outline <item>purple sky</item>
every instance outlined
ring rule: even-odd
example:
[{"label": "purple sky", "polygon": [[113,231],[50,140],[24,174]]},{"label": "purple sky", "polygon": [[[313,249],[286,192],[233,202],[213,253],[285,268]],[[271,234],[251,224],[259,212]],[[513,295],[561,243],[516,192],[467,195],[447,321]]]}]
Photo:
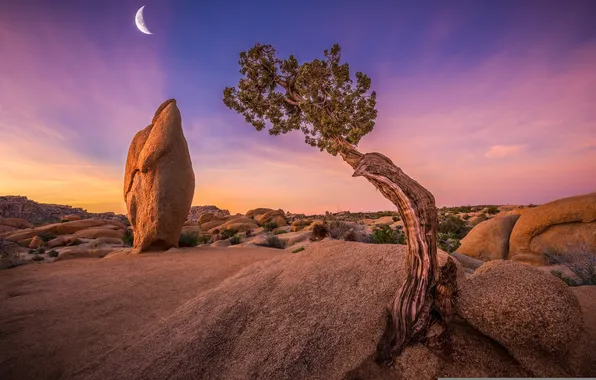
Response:
[{"label": "purple sky", "polygon": [[[0,10],[0,195],[25,195],[40,202],[65,203],[97,211],[124,211],[122,185],[127,149],[135,133],[147,125],[162,100],[177,98],[196,176],[195,205],[213,204],[237,213],[261,206],[306,213],[342,210],[363,211],[395,208],[363,178],[351,178],[352,169],[340,159],[307,146],[298,132],[276,137],[259,132],[222,104],[222,89],[236,84],[239,78],[238,54],[258,42],[274,44],[283,58],[294,53],[300,61],[312,60],[337,41],[343,47],[343,59],[349,62],[353,73],[360,70],[372,77],[372,88],[378,92],[378,117],[376,127],[358,146],[362,152],[378,151],[388,156],[407,173],[435,194],[437,205],[541,203],[563,197],[596,191],[596,5],[594,1],[452,1],[448,2],[372,1],[363,2],[337,1],[268,2],[176,1],[54,1],[2,0]],[[154,33],[148,36],[135,29],[134,14],[144,4],[147,27]]]}]

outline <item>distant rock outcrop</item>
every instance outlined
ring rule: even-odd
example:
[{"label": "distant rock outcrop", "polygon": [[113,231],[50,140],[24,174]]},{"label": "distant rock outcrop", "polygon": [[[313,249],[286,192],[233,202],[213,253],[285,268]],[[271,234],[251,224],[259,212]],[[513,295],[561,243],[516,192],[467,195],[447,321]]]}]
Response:
[{"label": "distant rock outcrop", "polygon": [[510,250],[509,257],[513,260],[540,265],[544,264],[544,253],[552,252],[560,255],[575,254],[579,250],[586,254],[596,254],[596,193],[582,195],[565,198],[550,202],[528,210],[522,214],[512,230],[510,238]]},{"label": "distant rock outcrop", "polygon": [[125,171],[124,190],[124,197],[127,207],[129,219],[134,229],[134,252],[140,252],[156,249],[160,250],[177,247],[182,228],[188,216],[194,193],[195,179],[187,143],[183,132],[181,115],[174,99],[170,99],[161,104],[155,114],[151,124],[136,134],[131,143],[128,154]]},{"label": "distant rock outcrop", "polygon": [[23,196],[0,196],[0,218],[20,218],[36,225],[40,225],[57,222],[63,218],[68,216],[72,221],[76,216],[82,219],[95,218],[105,219],[118,218],[124,218],[124,215],[117,215],[113,212],[99,213],[88,213],[85,209],[64,205],[38,203]]},{"label": "distant rock outcrop", "polygon": [[213,205],[206,205],[204,206],[192,206],[190,210],[188,215],[187,220],[202,223],[209,221],[207,220],[199,221],[203,215],[210,214],[216,217],[225,217],[230,215],[229,210],[225,209],[221,209]]}]

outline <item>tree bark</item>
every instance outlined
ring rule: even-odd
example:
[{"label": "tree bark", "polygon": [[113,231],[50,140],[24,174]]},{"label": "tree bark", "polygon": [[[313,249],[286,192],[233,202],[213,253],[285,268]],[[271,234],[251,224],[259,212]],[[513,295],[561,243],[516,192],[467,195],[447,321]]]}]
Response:
[{"label": "tree bark", "polygon": [[[378,363],[391,364],[394,356],[399,355],[405,347],[413,341],[422,340],[427,334],[432,323],[437,321],[437,315],[433,315],[432,311],[438,311],[439,319],[450,312],[444,307],[445,301],[435,305],[435,297],[439,276],[437,256],[437,242],[438,222],[434,196],[417,182],[408,176],[387,157],[379,153],[362,154],[352,145],[343,139],[337,139],[341,157],[355,170],[352,177],[363,176],[370,182],[388,199],[396,206],[404,223],[408,246],[408,253],[406,258],[407,278],[398,291],[391,307],[386,330],[378,346],[376,359]],[[452,274],[454,268],[449,268]],[[454,287],[448,286],[450,290]]]}]

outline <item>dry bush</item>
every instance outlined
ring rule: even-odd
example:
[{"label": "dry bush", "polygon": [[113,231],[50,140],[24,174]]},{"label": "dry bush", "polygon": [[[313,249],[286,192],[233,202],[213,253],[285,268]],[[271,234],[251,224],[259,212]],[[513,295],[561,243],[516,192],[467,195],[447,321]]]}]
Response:
[{"label": "dry bush", "polygon": [[584,246],[580,246],[571,253],[563,254],[555,250],[549,250],[543,254],[548,264],[558,264],[563,266],[570,270],[575,275],[576,279],[574,279],[564,276],[561,271],[553,271],[551,272],[571,286],[596,285],[596,255],[592,253]]}]

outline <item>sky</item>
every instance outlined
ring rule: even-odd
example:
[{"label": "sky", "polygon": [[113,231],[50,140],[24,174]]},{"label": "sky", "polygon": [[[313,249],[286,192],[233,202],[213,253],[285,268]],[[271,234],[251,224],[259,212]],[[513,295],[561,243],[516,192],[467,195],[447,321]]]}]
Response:
[{"label": "sky", "polygon": [[[0,5],[0,195],[22,195],[39,202],[74,205],[95,212],[125,212],[123,181],[127,151],[134,134],[149,124],[157,107],[167,98],[177,99],[197,181],[193,205],[215,205],[235,213],[261,206],[303,213],[388,210],[396,208],[363,178],[352,178],[353,169],[340,159],[306,145],[299,131],[280,136],[259,132],[223,104],[223,88],[236,85],[240,77],[238,55],[258,43],[274,45],[282,59],[293,53],[301,63],[322,57],[323,51],[338,42],[342,48],[342,60],[349,63],[352,72],[361,71],[370,76],[377,95],[378,116],[374,130],[362,139],[358,147],[361,152],[380,152],[392,159],[395,164],[433,193],[438,207],[475,204],[538,204],[561,198],[596,191],[596,4],[593,0],[491,1],[303,0],[297,1],[67,0],[1,0]],[[134,24],[135,12],[145,4],[145,22],[152,35],[142,34]]]}]

